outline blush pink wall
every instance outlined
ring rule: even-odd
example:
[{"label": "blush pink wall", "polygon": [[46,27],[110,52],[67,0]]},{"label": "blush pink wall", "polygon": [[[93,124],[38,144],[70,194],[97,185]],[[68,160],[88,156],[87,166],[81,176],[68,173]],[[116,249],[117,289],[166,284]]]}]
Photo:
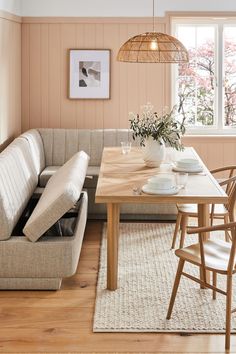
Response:
[{"label": "blush pink wall", "polygon": [[[150,30],[150,19],[126,18],[98,18],[23,18],[22,31],[22,117],[20,118],[18,110],[19,104],[19,93],[13,97],[18,97],[13,105],[9,105],[9,109],[14,109],[15,114],[9,115],[4,124],[13,116],[13,123],[9,124],[16,133],[19,129],[20,121],[22,125],[22,131],[36,127],[83,128],[125,128],[129,127],[128,116],[129,111],[138,111],[141,105],[148,101],[153,103],[158,109],[170,103],[170,66],[166,65],[144,64],[135,64],[117,63],[116,56],[118,49],[123,42],[133,35]],[[111,49],[111,100],[69,100],[67,96],[68,88],[68,48],[94,49],[99,48],[106,48]],[[182,140],[186,146],[193,146],[210,169],[225,165],[236,163],[236,136],[187,136]],[[160,19],[157,30],[165,32],[168,28],[169,20]],[[13,67],[17,68],[20,62],[19,55],[14,60]],[[11,82],[11,72],[8,68],[9,82]],[[20,24],[15,25],[19,29]],[[15,42],[19,43],[19,37]]]},{"label": "blush pink wall", "polygon": [[203,161],[207,166],[211,170],[219,167],[231,165],[236,165],[236,136],[186,136],[182,139],[185,146],[191,146],[195,148],[195,149],[201,157]]},{"label": "blush pink wall", "polygon": [[0,10],[0,88],[0,149],[4,148],[5,145],[21,132],[21,127],[21,18],[4,12]]},{"label": "blush pink wall", "polygon": [[[164,107],[168,102],[168,93],[167,77],[169,70],[169,66],[164,64],[159,65],[120,63],[116,61],[117,52],[122,43],[132,36],[149,30],[151,26],[150,19],[127,19],[121,18],[111,19],[97,19],[91,18],[87,19],[33,18],[23,18],[22,35],[22,125],[23,130],[35,127],[82,128],[128,128],[128,111],[138,111],[140,107],[148,101],[153,103],[157,107]],[[111,49],[111,100],[68,100],[68,52],[69,48],[90,49]],[[159,22],[158,30],[164,32],[167,24]]]}]

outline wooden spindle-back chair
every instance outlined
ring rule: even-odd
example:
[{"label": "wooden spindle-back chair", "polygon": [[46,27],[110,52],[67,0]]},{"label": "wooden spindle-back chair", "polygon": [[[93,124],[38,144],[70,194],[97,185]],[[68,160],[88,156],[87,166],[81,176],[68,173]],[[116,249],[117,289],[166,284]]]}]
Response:
[{"label": "wooden spindle-back chair", "polygon": [[[226,193],[229,197],[228,203],[224,205],[219,204],[211,205],[210,214],[210,224],[213,225],[214,219],[223,219],[224,223],[233,222],[234,220],[234,210],[236,198],[236,165],[232,165],[216,169],[211,171],[212,174],[223,173],[227,176],[219,180],[219,184],[224,188]],[[175,248],[176,241],[179,229],[181,229],[179,248],[183,247],[189,217],[198,218],[197,205],[195,204],[178,204],[177,207],[178,211],[175,229],[174,231],[172,243],[172,248]],[[229,241],[230,235],[226,229],[225,235],[227,241]]]},{"label": "wooden spindle-back chair", "polygon": [[[232,277],[236,271],[235,257],[236,245],[236,222],[212,226],[193,229],[188,231],[189,234],[198,233],[199,235],[199,242],[183,248],[177,249],[175,252],[176,256],[179,257],[179,262],[175,280],[170,301],[167,315],[167,319],[170,319],[181,276],[183,275],[192,280],[200,284],[205,288],[209,288],[213,290],[213,299],[216,299],[216,293],[218,292],[226,296],[226,321],[225,344],[226,349],[230,349],[231,318],[231,312],[235,312],[236,309],[231,310],[232,296]],[[231,230],[232,239],[231,243],[224,241],[212,239],[204,240],[201,233],[217,231],[219,230]],[[189,262],[201,268],[202,279],[199,279],[183,271],[185,262]],[[226,276],[226,291],[217,287],[217,274],[221,273]],[[207,282],[206,272],[210,270],[213,274],[213,284]]]}]

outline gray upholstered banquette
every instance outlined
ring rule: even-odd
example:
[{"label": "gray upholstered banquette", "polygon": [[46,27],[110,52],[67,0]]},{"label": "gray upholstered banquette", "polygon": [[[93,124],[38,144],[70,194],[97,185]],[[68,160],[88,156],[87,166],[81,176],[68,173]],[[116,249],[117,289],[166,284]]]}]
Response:
[{"label": "gray upholstered banquette", "polygon": [[[91,218],[104,218],[106,214],[106,206],[101,204],[95,204],[94,199],[103,150],[104,146],[120,146],[121,141],[131,139],[130,131],[126,129],[88,130],[72,129],[33,129],[24,133],[14,140],[0,155],[0,219],[1,223],[0,242],[0,289],[59,289],[62,278],[74,275],[78,263],[87,217],[87,207]],[[90,160],[84,185],[85,190],[82,194],[74,235],[67,237],[44,236],[42,240],[33,243],[24,236],[13,235],[13,231],[29,200],[34,196],[39,195],[46,185],[50,177],[79,150],[84,151],[90,156]],[[176,210],[174,205],[150,205],[146,204],[140,205],[122,205],[120,218],[144,219],[148,218],[157,219],[169,219],[175,217]]]},{"label": "gray upholstered banquette", "polygon": [[[52,174],[76,152],[80,150],[84,151],[90,156],[90,160],[87,173],[90,178],[86,178],[84,186],[88,192],[88,217],[97,219],[106,217],[106,206],[102,204],[95,204],[95,194],[97,182],[102,156],[103,148],[110,146],[120,146],[121,141],[131,140],[133,145],[138,145],[138,142],[132,140],[132,134],[130,130],[126,129],[97,129],[93,130],[71,129],[47,129],[37,129],[42,139],[43,147],[42,155],[45,160],[44,164],[40,166],[41,173],[39,175],[39,186],[44,187]],[[160,205],[156,204],[145,204],[141,205],[135,204],[129,204],[121,206],[121,219],[175,219],[176,215],[176,209],[175,205],[165,204]],[[27,137],[30,131],[23,134]]]},{"label": "gray upholstered banquette", "polygon": [[24,236],[17,234],[15,230],[16,226],[30,199],[37,194],[39,177],[41,172],[45,167],[45,163],[43,142],[41,136],[37,130],[33,130],[15,139],[0,155],[0,220],[1,224],[0,233],[0,289],[59,289],[61,284],[62,278],[72,276],[76,271],[79,259],[82,242],[87,219],[87,207],[88,201],[86,192],[81,193],[80,204],[75,225],[74,234],[70,236],[44,236],[38,242],[34,243]]}]

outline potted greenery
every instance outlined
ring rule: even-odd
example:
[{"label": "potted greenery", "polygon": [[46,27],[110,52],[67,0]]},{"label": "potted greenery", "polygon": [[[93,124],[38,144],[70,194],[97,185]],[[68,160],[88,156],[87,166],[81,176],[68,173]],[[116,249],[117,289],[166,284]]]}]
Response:
[{"label": "potted greenery", "polygon": [[183,146],[181,142],[181,136],[185,134],[184,120],[181,122],[177,120],[177,109],[175,105],[171,111],[160,115],[153,111],[153,106],[149,103],[141,108],[141,114],[136,114],[132,112],[129,113],[130,128],[133,130],[133,138],[135,141],[138,137],[140,144],[143,148],[144,159],[147,165],[153,167],[158,167],[164,158],[165,152],[165,145],[169,146],[177,150],[183,150]]}]

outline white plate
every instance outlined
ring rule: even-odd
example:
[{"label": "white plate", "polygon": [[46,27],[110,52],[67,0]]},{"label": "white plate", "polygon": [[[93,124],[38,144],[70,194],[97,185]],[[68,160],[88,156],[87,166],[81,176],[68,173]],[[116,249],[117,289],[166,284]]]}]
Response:
[{"label": "white plate", "polygon": [[173,188],[166,190],[168,189],[163,190],[165,189],[160,190],[156,189],[153,189],[148,186],[148,184],[146,184],[142,187],[142,191],[145,193],[149,194],[164,195],[173,195],[178,193],[180,189],[176,186],[172,187]]},{"label": "white plate", "polygon": [[175,165],[172,169],[172,171],[177,172],[195,173],[199,173],[203,171],[203,170],[202,166],[198,166],[194,168],[180,168],[176,166]]},{"label": "white plate", "polygon": [[176,166],[179,168],[191,169],[194,168],[199,167],[199,161],[197,159],[191,158],[186,158],[176,161]]}]

